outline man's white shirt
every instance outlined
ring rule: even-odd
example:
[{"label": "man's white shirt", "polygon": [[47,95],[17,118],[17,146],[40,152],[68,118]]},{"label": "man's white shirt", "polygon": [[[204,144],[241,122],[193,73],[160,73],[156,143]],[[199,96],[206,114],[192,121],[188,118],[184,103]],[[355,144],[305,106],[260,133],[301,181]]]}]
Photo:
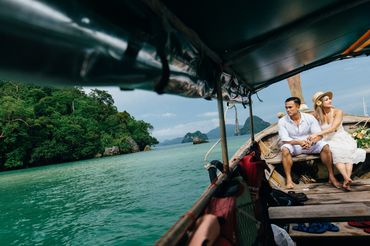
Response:
[{"label": "man's white shirt", "polygon": [[286,115],[280,119],[278,123],[279,129],[279,136],[281,140],[281,141],[302,140],[307,139],[311,134],[318,133],[321,131],[320,125],[319,124],[315,117],[311,115],[306,113],[300,112],[301,116],[301,118],[299,123],[297,126],[294,122],[288,115]]}]

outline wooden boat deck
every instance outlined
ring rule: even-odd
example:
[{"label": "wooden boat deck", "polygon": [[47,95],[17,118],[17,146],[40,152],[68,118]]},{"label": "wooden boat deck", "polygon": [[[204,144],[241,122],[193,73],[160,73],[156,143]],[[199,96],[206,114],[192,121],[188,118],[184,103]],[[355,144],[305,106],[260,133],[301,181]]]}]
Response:
[{"label": "wooden boat deck", "polygon": [[[362,229],[349,226],[346,221],[357,220],[370,220],[370,179],[356,179],[351,186],[352,191],[345,191],[334,187],[327,183],[320,183],[296,185],[293,191],[306,193],[308,201],[304,202],[304,206],[269,207],[269,213],[272,223],[293,223],[316,222],[333,222],[340,228],[340,232],[327,232],[320,234],[309,233],[292,230],[290,225],[289,232],[292,238],[296,239],[309,237],[313,238],[334,237],[367,237],[367,240],[370,239],[370,234],[365,233]],[[286,192],[289,190],[282,190]]]}]

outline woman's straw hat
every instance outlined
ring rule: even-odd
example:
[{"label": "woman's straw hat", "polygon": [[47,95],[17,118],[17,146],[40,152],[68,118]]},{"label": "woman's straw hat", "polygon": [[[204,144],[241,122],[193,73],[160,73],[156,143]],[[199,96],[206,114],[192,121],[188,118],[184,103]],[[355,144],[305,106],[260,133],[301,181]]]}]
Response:
[{"label": "woman's straw hat", "polygon": [[326,96],[328,96],[331,100],[333,96],[333,93],[330,91],[326,92],[318,91],[320,92],[316,92],[313,96],[312,99],[314,106],[315,110],[316,108],[317,107],[319,106],[323,103],[319,100]]}]

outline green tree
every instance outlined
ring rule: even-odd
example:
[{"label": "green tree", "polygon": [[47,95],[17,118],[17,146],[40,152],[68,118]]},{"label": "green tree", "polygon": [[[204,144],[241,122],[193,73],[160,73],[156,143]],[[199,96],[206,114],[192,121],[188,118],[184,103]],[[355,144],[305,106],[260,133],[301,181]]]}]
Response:
[{"label": "green tree", "polygon": [[32,124],[32,114],[33,116],[32,108],[27,105],[21,98],[16,98],[9,96],[5,96],[0,99],[0,120],[0,129],[2,137],[1,137],[0,141],[2,141],[1,155],[0,159],[2,165],[6,168],[11,168],[22,167],[27,158],[27,151],[31,146],[30,137],[28,133],[30,124]]},{"label": "green tree", "polygon": [[130,153],[137,150],[137,145],[141,150],[145,147],[159,142],[149,134],[153,128],[149,123],[135,120],[128,112],[118,112],[114,105],[114,101],[111,95],[105,91],[96,89],[87,95],[81,88],[75,88],[59,89],[20,84],[13,82],[0,82],[0,169],[9,169],[78,160],[94,157],[98,153],[102,153],[105,147],[119,146],[121,153]]}]

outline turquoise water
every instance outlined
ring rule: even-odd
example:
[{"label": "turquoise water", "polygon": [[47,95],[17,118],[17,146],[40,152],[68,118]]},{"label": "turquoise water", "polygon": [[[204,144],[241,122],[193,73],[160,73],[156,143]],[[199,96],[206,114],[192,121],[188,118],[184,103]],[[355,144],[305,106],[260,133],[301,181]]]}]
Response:
[{"label": "turquoise water", "polygon": [[[208,185],[208,174],[203,167],[203,156],[214,142],[199,145],[181,144],[158,148],[152,151],[69,163],[17,171],[5,172],[0,174],[0,245],[153,245],[158,238],[188,209]],[[228,142],[230,157],[248,137],[245,136],[230,138]],[[222,159],[219,145],[211,155],[209,159]]]}]

